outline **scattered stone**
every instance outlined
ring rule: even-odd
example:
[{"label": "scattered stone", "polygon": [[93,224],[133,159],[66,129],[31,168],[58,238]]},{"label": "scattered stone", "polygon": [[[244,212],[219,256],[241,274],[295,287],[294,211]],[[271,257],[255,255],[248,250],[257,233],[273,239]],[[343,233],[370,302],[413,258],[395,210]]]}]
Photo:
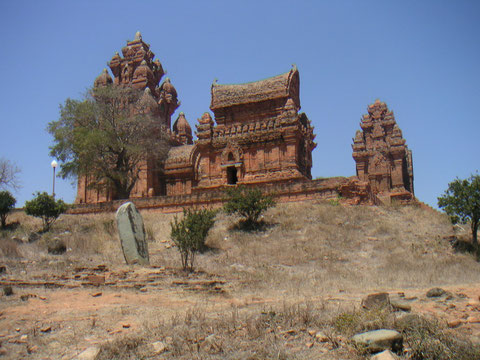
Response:
[{"label": "scattered stone", "polygon": [[329,338],[322,332],[318,332],[315,335],[315,339],[316,337],[317,341],[322,342],[328,342],[329,340]]},{"label": "scattered stone", "polygon": [[46,300],[47,298],[43,296],[39,296],[37,297],[41,300]]},{"label": "scattered stone", "polygon": [[466,321],[469,323],[480,323],[480,316],[476,315],[478,316],[469,316]]},{"label": "scattered stone", "polygon": [[5,286],[4,285],[3,290],[5,296],[9,296],[13,295],[13,288],[10,286]]},{"label": "scattered stone", "polygon": [[16,242],[19,243],[23,243],[24,241],[23,239],[18,236],[14,235],[16,236],[12,236],[11,239],[11,240]]},{"label": "scattered stone", "polygon": [[379,352],[385,350],[391,350],[395,352],[401,351],[403,347],[403,338],[401,334],[395,330],[391,330],[381,329],[358,334],[352,337],[352,339],[357,345],[365,349],[370,352]]},{"label": "scattered stone", "polygon": [[27,346],[27,353],[30,354],[34,353],[38,351],[39,347],[35,345],[31,346]]},{"label": "scattered stone", "polygon": [[290,330],[282,331],[281,334],[284,335],[293,335],[297,332],[296,331],[295,329],[288,329]]},{"label": "scattered stone", "polygon": [[390,303],[389,294],[384,292],[382,293],[378,293],[370,294],[365,298],[362,301],[362,307],[368,310],[383,308],[390,306]]},{"label": "scattered stone", "polygon": [[167,346],[164,342],[160,341],[155,341],[157,342],[151,343],[152,350],[152,356],[160,355],[161,354],[167,350]]},{"label": "scattered stone", "polygon": [[92,293],[91,296],[94,297],[98,297],[102,296],[102,292],[95,292],[97,293]]},{"label": "scattered stone", "polygon": [[52,327],[51,326],[47,326],[45,327],[40,330],[40,331],[44,333],[50,332],[52,329]]},{"label": "scattered stone", "polygon": [[306,343],[306,345],[307,348],[311,348],[315,345],[314,344],[313,342],[310,342]]},{"label": "scattered stone", "polygon": [[20,298],[22,301],[26,301],[30,298],[35,298],[38,296],[34,294],[23,294],[25,295],[21,295]]},{"label": "scattered stone", "polygon": [[200,344],[200,348],[204,351],[210,353],[217,353],[221,351],[220,347],[215,340],[216,340],[216,338],[214,334],[210,334],[212,335],[207,336],[204,341]]},{"label": "scattered stone", "polygon": [[122,328],[123,328],[127,329],[131,327],[131,325],[129,324],[122,324]]},{"label": "scattered stone", "polygon": [[28,339],[28,335],[24,334],[20,336],[20,340],[22,341],[26,341]]},{"label": "scattered stone", "polygon": [[377,354],[372,357],[371,356],[371,360],[396,360],[399,358],[389,350],[386,350],[382,352]]},{"label": "scattered stone", "polygon": [[144,225],[142,217],[132,202],[128,202],[119,207],[116,214],[117,225],[121,244],[124,256],[127,264],[132,264],[149,265],[149,259],[148,248],[145,233]]},{"label": "scattered stone", "polygon": [[47,250],[49,254],[56,255],[60,255],[66,252],[66,246],[63,240],[62,240],[57,237],[55,237],[47,246]]},{"label": "scattered stone", "polygon": [[89,347],[78,355],[76,358],[76,360],[95,360],[100,351],[100,349],[96,347]]},{"label": "scattered stone", "polygon": [[454,300],[455,298],[454,294],[450,292],[446,291],[445,293],[446,297],[445,300]]},{"label": "scattered stone", "polygon": [[103,285],[105,282],[105,276],[103,275],[87,275],[85,279],[89,284],[89,285],[100,286],[98,285]]},{"label": "scattered stone", "polygon": [[455,320],[451,320],[447,322],[448,327],[451,328],[456,328],[460,326],[464,322],[460,319],[453,319]]},{"label": "scattered stone", "polygon": [[431,288],[426,294],[426,296],[430,298],[431,297],[440,297],[446,294],[446,291],[440,288]]},{"label": "scattered stone", "polygon": [[411,305],[407,302],[403,300],[396,298],[391,298],[390,301],[390,303],[394,309],[405,311],[407,311],[407,312],[411,310]]}]

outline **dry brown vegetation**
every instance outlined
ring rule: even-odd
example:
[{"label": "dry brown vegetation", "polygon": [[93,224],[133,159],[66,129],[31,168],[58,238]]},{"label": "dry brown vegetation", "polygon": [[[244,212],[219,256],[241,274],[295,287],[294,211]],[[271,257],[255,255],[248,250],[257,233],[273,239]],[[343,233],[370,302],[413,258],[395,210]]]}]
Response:
[{"label": "dry brown vegetation", "polygon": [[[91,294],[99,289],[45,289],[13,287],[16,295],[11,297],[1,296],[0,304],[0,344],[18,357],[42,358],[53,352],[60,358],[71,358],[92,344],[102,348],[96,359],[152,359],[151,342],[162,341],[169,348],[159,358],[204,359],[298,359],[335,358],[354,359],[362,356],[347,344],[349,334],[335,327],[336,318],[356,307],[364,294],[379,291],[406,291],[438,286],[478,284],[479,264],[471,254],[455,253],[445,238],[454,233],[447,216],[414,206],[394,207],[347,207],[332,203],[281,203],[267,212],[263,219],[267,225],[264,231],[246,232],[235,230],[236,219],[219,213],[207,240],[209,250],[197,257],[197,273],[187,274],[180,271],[180,256],[169,238],[172,215],[153,212],[143,212],[153,270],[160,269],[159,282],[144,292],[136,285],[124,290],[105,287],[99,290],[104,293],[95,299]],[[110,273],[129,273],[132,278],[141,279],[145,272],[142,268],[125,266],[117,236],[114,214],[80,215],[62,215],[51,230],[32,242],[22,242],[42,227],[40,221],[17,211],[9,217],[9,223],[19,223],[0,233],[0,263],[7,266],[9,277],[20,279],[36,279],[72,277],[76,268],[105,265]],[[223,284],[220,292],[191,291],[171,284],[183,281],[219,279]],[[64,240],[68,251],[62,255],[47,254],[47,245],[56,238]],[[45,315],[36,317],[29,313],[28,304],[43,309]],[[327,338],[321,347],[313,334],[323,331]],[[48,299],[31,298],[22,302],[18,296],[33,293]],[[26,343],[7,342],[22,334],[29,335]],[[53,324],[53,330],[43,333],[39,329],[46,324]],[[20,317],[13,322],[9,315]]]}]

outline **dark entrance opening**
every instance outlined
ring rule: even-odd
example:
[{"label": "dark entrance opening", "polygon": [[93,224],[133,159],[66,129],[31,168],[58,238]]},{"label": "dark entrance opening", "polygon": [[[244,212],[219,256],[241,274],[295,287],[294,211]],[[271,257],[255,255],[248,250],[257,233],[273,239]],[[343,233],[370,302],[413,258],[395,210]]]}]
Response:
[{"label": "dark entrance opening", "polygon": [[227,167],[227,183],[230,185],[234,185],[236,184],[238,180],[237,175],[237,170],[235,166],[231,166]]}]

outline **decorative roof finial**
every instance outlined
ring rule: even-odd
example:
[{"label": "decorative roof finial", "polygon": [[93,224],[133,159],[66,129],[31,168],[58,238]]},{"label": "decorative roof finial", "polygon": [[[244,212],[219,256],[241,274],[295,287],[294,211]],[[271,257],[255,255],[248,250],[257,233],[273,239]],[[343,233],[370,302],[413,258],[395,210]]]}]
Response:
[{"label": "decorative roof finial", "polygon": [[135,35],[135,39],[133,40],[142,40],[142,36],[140,31],[137,31]]}]

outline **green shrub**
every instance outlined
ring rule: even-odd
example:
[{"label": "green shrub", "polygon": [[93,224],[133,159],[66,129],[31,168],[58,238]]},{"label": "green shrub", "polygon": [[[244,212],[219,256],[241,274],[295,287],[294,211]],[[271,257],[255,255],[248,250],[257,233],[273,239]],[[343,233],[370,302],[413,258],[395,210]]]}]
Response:
[{"label": "green shrub", "polygon": [[205,240],[209,230],[213,227],[216,214],[216,210],[204,209],[200,210],[184,209],[183,213],[183,217],[180,221],[175,215],[174,221],[170,223],[171,227],[171,238],[176,245],[181,256],[182,264],[184,270],[188,269],[192,272],[196,253],[205,249]]},{"label": "green shrub", "polygon": [[226,190],[227,196],[226,202],[224,205],[224,211],[228,214],[237,214],[243,217],[242,223],[242,227],[247,230],[252,230],[258,228],[260,224],[259,219],[260,215],[269,208],[275,206],[275,203],[271,196],[264,195],[259,188],[247,188],[239,186],[240,187],[233,187]]},{"label": "green shrub", "polygon": [[45,192],[37,192],[35,198],[29,201],[25,201],[25,213],[32,216],[41,218],[43,222],[43,227],[42,231],[45,232],[49,230],[51,225],[55,222],[58,217],[67,210],[67,205],[61,200],[55,201],[53,196],[49,195]]},{"label": "green shrub", "polygon": [[0,191],[0,213],[1,227],[4,228],[6,227],[6,220],[9,213],[14,207],[16,202],[16,200],[11,194],[9,191]]}]

